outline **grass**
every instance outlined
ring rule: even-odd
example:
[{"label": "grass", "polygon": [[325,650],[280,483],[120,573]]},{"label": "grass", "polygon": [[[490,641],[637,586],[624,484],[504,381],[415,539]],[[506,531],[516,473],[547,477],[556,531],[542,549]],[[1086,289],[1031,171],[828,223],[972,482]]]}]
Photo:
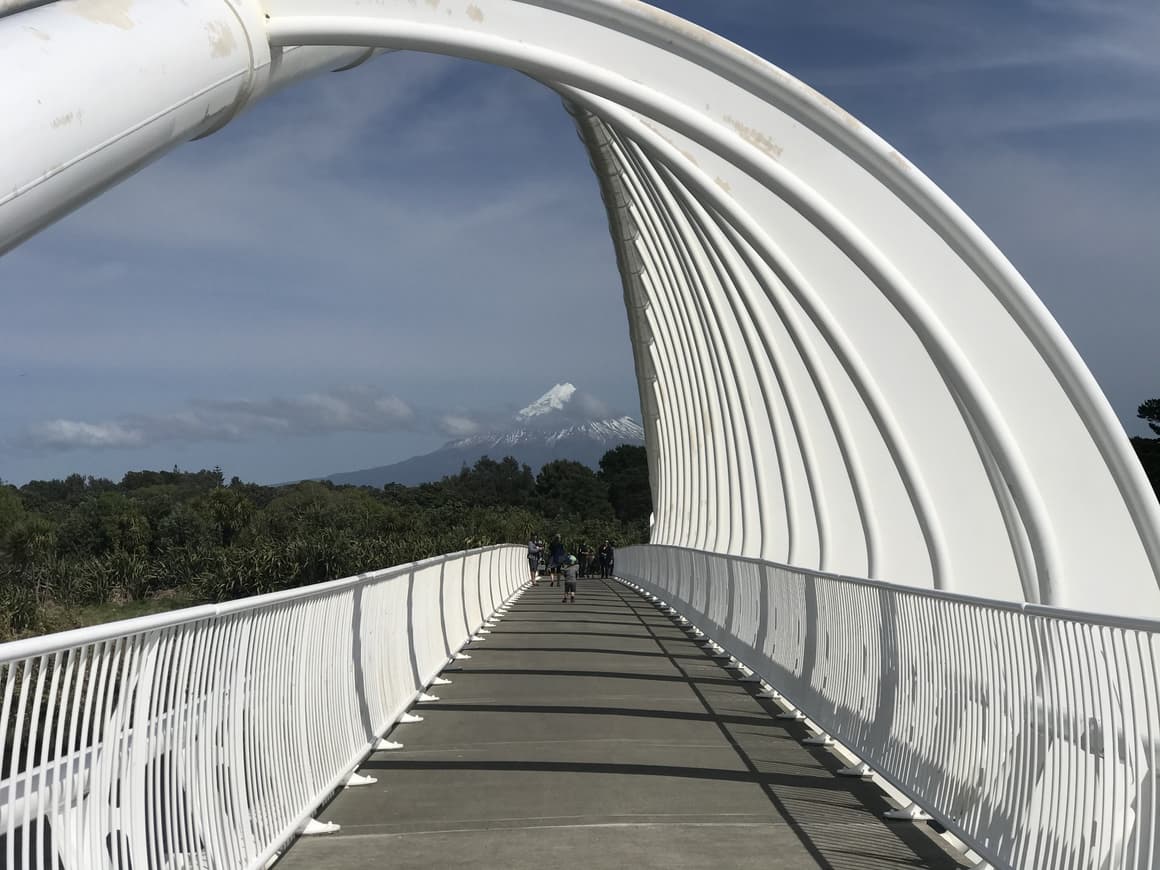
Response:
[{"label": "grass", "polygon": [[165,612],[207,603],[179,590],[168,590],[154,596],[138,600],[113,601],[96,605],[76,605],[68,606],[50,603],[40,605],[36,630],[14,634],[0,631],[0,643],[27,637],[53,633]]}]

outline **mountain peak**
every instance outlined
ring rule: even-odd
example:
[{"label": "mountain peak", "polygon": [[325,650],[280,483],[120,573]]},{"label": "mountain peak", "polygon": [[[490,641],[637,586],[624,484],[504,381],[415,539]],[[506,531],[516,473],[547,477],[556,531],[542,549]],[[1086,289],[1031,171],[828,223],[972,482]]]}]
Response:
[{"label": "mountain peak", "polygon": [[515,415],[506,428],[481,429],[473,424],[474,432],[445,444],[438,450],[391,465],[331,476],[332,482],[380,487],[389,481],[411,485],[440,479],[472,465],[484,454],[497,460],[510,455],[537,473],[544,464],[559,459],[578,461],[594,469],[607,451],[623,444],[645,444],[645,431],[630,415],[615,417],[601,401],[568,383],[556,385]]},{"label": "mountain peak", "polygon": [[524,408],[520,410],[516,416],[517,420],[526,420],[556,411],[563,410],[576,391],[575,385],[569,383],[555,385],[541,397]]}]

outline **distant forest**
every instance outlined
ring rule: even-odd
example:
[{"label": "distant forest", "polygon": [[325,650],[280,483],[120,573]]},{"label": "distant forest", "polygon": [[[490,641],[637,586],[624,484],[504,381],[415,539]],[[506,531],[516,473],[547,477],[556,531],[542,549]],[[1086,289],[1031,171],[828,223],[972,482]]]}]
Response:
[{"label": "distant forest", "polygon": [[536,475],[510,457],[497,462],[487,457],[438,482],[415,486],[389,485],[379,490],[314,482],[268,487],[224,478],[221,470],[130,471],[118,482],[75,474],[63,480],[33,481],[19,488],[0,483],[0,641],[202,603],[221,601],[306,585],[469,548],[559,534],[571,553],[587,542],[595,548],[606,538],[621,546],[646,541],[651,501],[644,447],[624,445],[604,454],[598,472],[570,460],[550,462]]},{"label": "distant forest", "polygon": [[[19,488],[0,483],[0,641],[213,601],[222,601],[315,583],[468,548],[560,534],[570,553],[608,539],[620,546],[647,541],[651,505],[645,448],[625,445],[605,453],[596,472],[571,460],[548,463],[537,476],[510,456],[498,462],[484,456],[474,466],[437,482],[410,487],[391,484],[379,490],[310,481],[291,485],[263,486],[234,479],[225,484],[221,470],[130,471],[118,482],[75,474],[63,480],[33,481]],[[1160,494],[1160,438],[1130,439],[1154,489]],[[1151,399],[1139,406],[1138,415],[1160,437],[1160,399]]]}]

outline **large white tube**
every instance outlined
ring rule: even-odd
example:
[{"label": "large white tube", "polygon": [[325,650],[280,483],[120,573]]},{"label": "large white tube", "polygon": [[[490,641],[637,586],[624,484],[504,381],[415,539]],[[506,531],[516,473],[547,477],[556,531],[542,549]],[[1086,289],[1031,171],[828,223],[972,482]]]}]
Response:
[{"label": "large white tube", "polygon": [[[608,0],[443,0],[438,4],[308,0],[250,0],[64,0],[33,8],[10,0],[0,8],[0,81],[21,83],[0,93],[0,252],[180,142],[211,132],[276,85],[367,57],[367,46],[435,52],[519,68],[590,107],[622,138],[644,146],[640,167],[647,180],[660,154],[660,187],[674,186],[661,211],[685,207],[700,230],[688,235],[720,247],[720,265],[739,274],[730,291],[744,302],[761,345],[792,340],[798,320],[807,332],[782,377],[801,400],[803,448],[786,452],[790,505],[785,536],[750,522],[752,504],[764,518],[766,492],[733,461],[742,441],[730,440],[711,369],[741,349],[745,332],[716,331],[693,315],[707,310],[665,215],[649,208],[649,187],[607,183],[627,221],[656,212],[621,248],[627,295],[650,305],[632,334],[634,341],[657,339],[638,359],[659,376],[640,383],[666,444],[649,446],[657,490],[657,531],[668,543],[732,548],[760,527],[763,558],[790,536],[790,561],[801,567],[860,564],[865,551],[868,573],[910,584],[954,587],[975,592],[1122,612],[1160,609],[1160,511],[1126,440],[1074,351],[1005,260],[927,180],[848,115],[764,61],[645,4]],[[671,323],[659,319],[664,298],[678,298]],[[830,538],[800,535],[821,517]],[[760,432],[785,432],[771,416]],[[346,56],[325,45],[349,44]],[[680,188],[700,191],[689,203]]]},{"label": "large white tube", "polygon": [[[102,0],[67,0],[0,17],[0,113],[0,254],[178,145],[218,129],[252,101],[278,87],[325,70],[348,67],[371,55],[371,50],[357,47],[269,47],[260,6],[249,0],[191,0],[143,3]],[[32,86],[12,87],[13,82],[36,83]]]}]

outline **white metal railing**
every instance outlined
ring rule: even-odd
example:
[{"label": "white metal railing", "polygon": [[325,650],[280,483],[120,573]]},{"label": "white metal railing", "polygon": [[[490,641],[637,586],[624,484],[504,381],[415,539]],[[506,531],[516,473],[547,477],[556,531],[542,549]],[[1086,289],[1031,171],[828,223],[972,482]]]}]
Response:
[{"label": "white metal railing", "polygon": [[320,802],[345,781],[378,740],[497,608],[517,594],[528,575],[524,548],[499,546],[452,554],[314,586],[0,645],[0,867],[31,868],[261,867],[304,826]]},{"label": "white metal railing", "polygon": [[672,547],[640,546],[617,551],[617,576],[663,599],[769,683],[806,716],[996,866],[1024,868],[1153,868],[1160,862],[1157,776],[1160,724],[1160,621],[1127,619],[956,595],[807,571],[763,561]]}]

